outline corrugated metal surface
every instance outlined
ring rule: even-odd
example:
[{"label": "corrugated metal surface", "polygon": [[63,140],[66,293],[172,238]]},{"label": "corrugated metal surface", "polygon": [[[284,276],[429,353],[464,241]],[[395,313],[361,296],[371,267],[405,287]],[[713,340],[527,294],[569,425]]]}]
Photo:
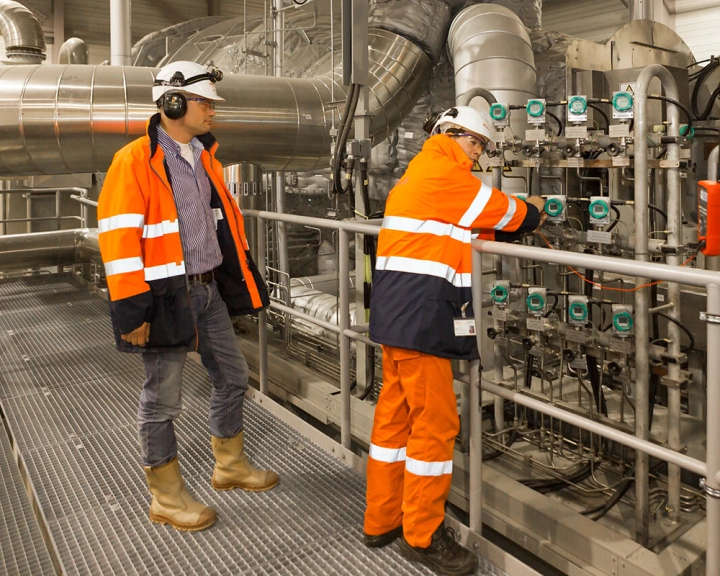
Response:
[{"label": "corrugated metal surface", "polygon": [[559,32],[597,42],[607,40],[614,32],[628,21],[628,10],[620,0],[559,0],[549,1],[543,2],[543,26],[544,30]]},{"label": "corrugated metal surface", "polygon": [[677,0],[676,8],[677,12],[675,19],[676,32],[681,36],[690,48],[698,61],[706,59],[713,55],[720,55],[720,2],[716,0]]}]

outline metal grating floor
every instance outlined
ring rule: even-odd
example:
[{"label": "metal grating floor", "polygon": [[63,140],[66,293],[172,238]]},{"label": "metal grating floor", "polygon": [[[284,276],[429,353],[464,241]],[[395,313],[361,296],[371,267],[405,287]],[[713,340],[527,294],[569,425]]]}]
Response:
[{"label": "metal grating floor", "polygon": [[[184,533],[151,523],[146,516],[150,500],[139,460],[135,423],[137,403],[144,375],[140,357],[115,352],[106,304],[70,278],[56,276],[0,283],[0,399],[9,427],[22,454],[65,574],[115,575],[218,574],[276,575],[283,574],[349,574],[356,575],[427,574],[431,572],[404,561],[394,545],[380,551],[364,548],[361,535],[365,479],[255,403],[247,401],[245,411],[249,455],[257,464],[274,468],[281,476],[279,487],[267,493],[215,492],[208,483],[213,465],[207,418],[210,384],[203,368],[190,360],[185,366],[183,395],[184,411],[176,426],[179,438],[181,467],[189,490],[218,511],[218,523],[201,533]],[[9,568],[7,574],[52,574],[50,559],[37,553],[31,572]],[[28,556],[34,548],[11,539],[11,551]],[[504,575],[498,568],[481,559],[481,574]],[[9,509],[3,503],[2,514],[7,525]],[[0,562],[7,561],[7,551],[1,547]]]},{"label": "metal grating floor", "polygon": [[2,522],[0,522],[0,574],[7,575],[49,576],[56,573],[34,514],[19,470],[15,462],[10,442],[4,427],[0,421],[0,509],[2,513]]}]

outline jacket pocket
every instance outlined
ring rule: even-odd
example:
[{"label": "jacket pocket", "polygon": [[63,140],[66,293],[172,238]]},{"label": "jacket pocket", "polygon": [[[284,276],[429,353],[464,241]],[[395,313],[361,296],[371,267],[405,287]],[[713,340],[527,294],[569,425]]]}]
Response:
[{"label": "jacket pocket", "polygon": [[147,348],[187,347],[193,344],[196,334],[195,326],[192,315],[187,289],[184,286],[173,291],[154,296],[154,311],[150,328],[150,333]]},{"label": "jacket pocket", "polygon": [[[474,359],[478,357],[476,338],[472,336],[455,336],[454,327],[454,318],[462,318],[462,307],[464,303],[453,300],[441,299],[427,299],[423,305],[422,340],[428,343],[427,348],[432,349],[437,356],[462,359]],[[465,310],[465,317],[470,318],[475,317],[471,302]]]}]

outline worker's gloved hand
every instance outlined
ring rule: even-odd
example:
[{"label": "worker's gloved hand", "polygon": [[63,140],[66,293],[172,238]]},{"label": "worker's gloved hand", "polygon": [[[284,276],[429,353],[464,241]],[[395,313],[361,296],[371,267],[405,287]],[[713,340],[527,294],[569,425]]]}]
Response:
[{"label": "worker's gloved hand", "polygon": [[542,197],[536,196],[529,196],[524,199],[527,203],[532,205],[537,208],[540,213],[540,219],[539,226],[543,225],[547,218],[547,215],[544,211],[545,201]]},{"label": "worker's gloved hand", "polygon": [[144,322],[142,325],[133,331],[127,334],[121,335],[122,340],[131,344],[135,346],[144,347],[149,339],[150,323]]}]

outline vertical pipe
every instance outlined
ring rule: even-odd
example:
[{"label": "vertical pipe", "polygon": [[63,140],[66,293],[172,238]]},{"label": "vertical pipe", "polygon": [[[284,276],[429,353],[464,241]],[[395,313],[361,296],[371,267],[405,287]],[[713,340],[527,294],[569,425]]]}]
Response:
[{"label": "vertical pipe", "polygon": [[131,66],[131,0],[110,0],[111,60],[111,65],[124,66]]},{"label": "vertical pipe", "polygon": [[56,230],[61,230],[62,228],[61,201],[61,194],[59,190],[56,190],[55,195],[55,208],[56,226]]},{"label": "vertical pipe", "polygon": [[[666,172],[666,184],[668,227],[667,246],[676,248],[682,244],[681,186],[679,168],[669,168]],[[677,451],[682,449],[680,428],[681,392],[679,385],[680,375],[680,366],[678,362],[672,362],[668,368],[668,378],[671,382],[668,392],[668,447]],[[680,512],[681,470],[678,465],[668,464],[668,513],[670,522],[678,522]],[[668,283],[668,300],[675,305],[667,312],[669,316],[679,321],[681,317],[681,288],[679,283]],[[677,357],[681,351],[680,342],[681,330],[677,324],[670,322],[668,326],[668,354]],[[679,114],[677,107],[673,106],[667,111],[668,129],[669,135],[679,133]],[[667,149],[667,159],[669,163],[679,162],[679,144],[668,144]],[[680,253],[666,255],[667,265],[679,266],[683,263]]]},{"label": "vertical pipe", "polygon": [[[636,82],[635,111],[635,132],[638,136],[635,140],[635,176],[634,191],[635,213],[635,260],[641,262],[649,261],[648,242],[648,148],[645,136],[647,132],[647,97],[650,81],[657,76],[661,80],[665,93],[670,98],[678,100],[678,92],[676,82],[668,70],[660,65],[655,64],[647,67],[640,73]],[[635,365],[636,370],[635,385],[635,433],[638,438],[647,440],[649,436],[649,292],[646,287],[635,292],[635,340],[636,344]],[[644,546],[648,545],[649,527],[649,456],[639,451],[636,455],[635,478],[636,503],[635,518],[635,534],[637,542]],[[668,117],[671,121],[667,131],[669,136],[679,136],[678,110],[676,106],[668,103]],[[638,276],[635,280],[637,286],[647,284],[650,279]],[[668,154],[671,154],[670,145],[674,147],[673,155],[677,153],[677,144],[668,145]]]},{"label": "vertical pipe", "polygon": [[[470,363],[470,427],[469,450],[469,528],[477,534],[482,533],[482,416],[481,393],[481,370],[479,361],[475,360]],[[473,249],[472,258],[472,293],[478,351],[482,353],[482,334],[483,330],[482,305],[482,254]]]},{"label": "vertical pipe", "polygon": [[[268,383],[267,354],[267,311],[261,310],[258,317],[259,357],[259,368],[260,390],[263,395],[268,395],[269,388]],[[266,279],[266,253],[267,249],[266,234],[266,224],[263,218],[257,217],[257,240],[258,262],[258,271],[264,283]]]},{"label": "vertical pipe", "polygon": [[654,18],[653,0],[629,0],[631,1],[627,4],[629,12],[629,21],[633,21],[642,19],[653,20]]},{"label": "vertical pipe", "polygon": [[26,216],[27,220],[26,225],[26,232],[31,234],[32,230],[32,195],[28,192],[25,197],[26,197]]},{"label": "vertical pipe", "polygon": [[[502,347],[494,343],[493,350],[493,365],[494,379],[496,384],[501,385],[504,378],[504,360]],[[505,428],[504,405],[504,399],[497,396],[494,399],[494,412],[495,428],[497,432]],[[502,167],[494,167],[492,175],[492,187],[502,191]],[[497,279],[505,279],[503,267],[503,259],[500,255],[493,258]],[[496,330],[500,327],[500,323],[495,319],[493,323]],[[504,443],[504,436],[500,436],[498,440]],[[491,95],[493,101],[495,97]]]},{"label": "vertical pipe", "polygon": [[349,282],[345,281],[349,276],[349,237],[347,231],[341,229],[338,236],[339,244],[339,289],[340,311],[338,322],[340,331],[340,366],[341,376],[340,381],[341,395],[341,442],[342,446],[349,449],[351,445],[351,437],[350,408],[351,398],[350,389],[351,385],[350,378],[350,340],[345,333],[349,328],[350,302],[350,291]]},{"label": "vertical pipe", "polygon": [[53,0],[52,4],[53,8],[53,54],[52,63],[59,63],[59,58],[60,52],[65,41],[64,34],[65,17],[64,16],[64,0]]},{"label": "vertical pipe", "polygon": [[[718,346],[720,342],[720,324],[708,321],[706,325],[708,347],[707,356],[707,392],[708,414],[712,411],[716,411],[720,405],[720,353]],[[706,576],[715,576],[720,573],[720,498],[708,495],[706,499],[706,518],[707,528],[706,559]],[[708,416],[707,421],[707,473],[706,486],[715,491],[720,490],[720,484],[717,477],[720,472],[720,418]],[[715,284],[707,286],[707,310],[710,315],[720,316],[720,286]]]}]

